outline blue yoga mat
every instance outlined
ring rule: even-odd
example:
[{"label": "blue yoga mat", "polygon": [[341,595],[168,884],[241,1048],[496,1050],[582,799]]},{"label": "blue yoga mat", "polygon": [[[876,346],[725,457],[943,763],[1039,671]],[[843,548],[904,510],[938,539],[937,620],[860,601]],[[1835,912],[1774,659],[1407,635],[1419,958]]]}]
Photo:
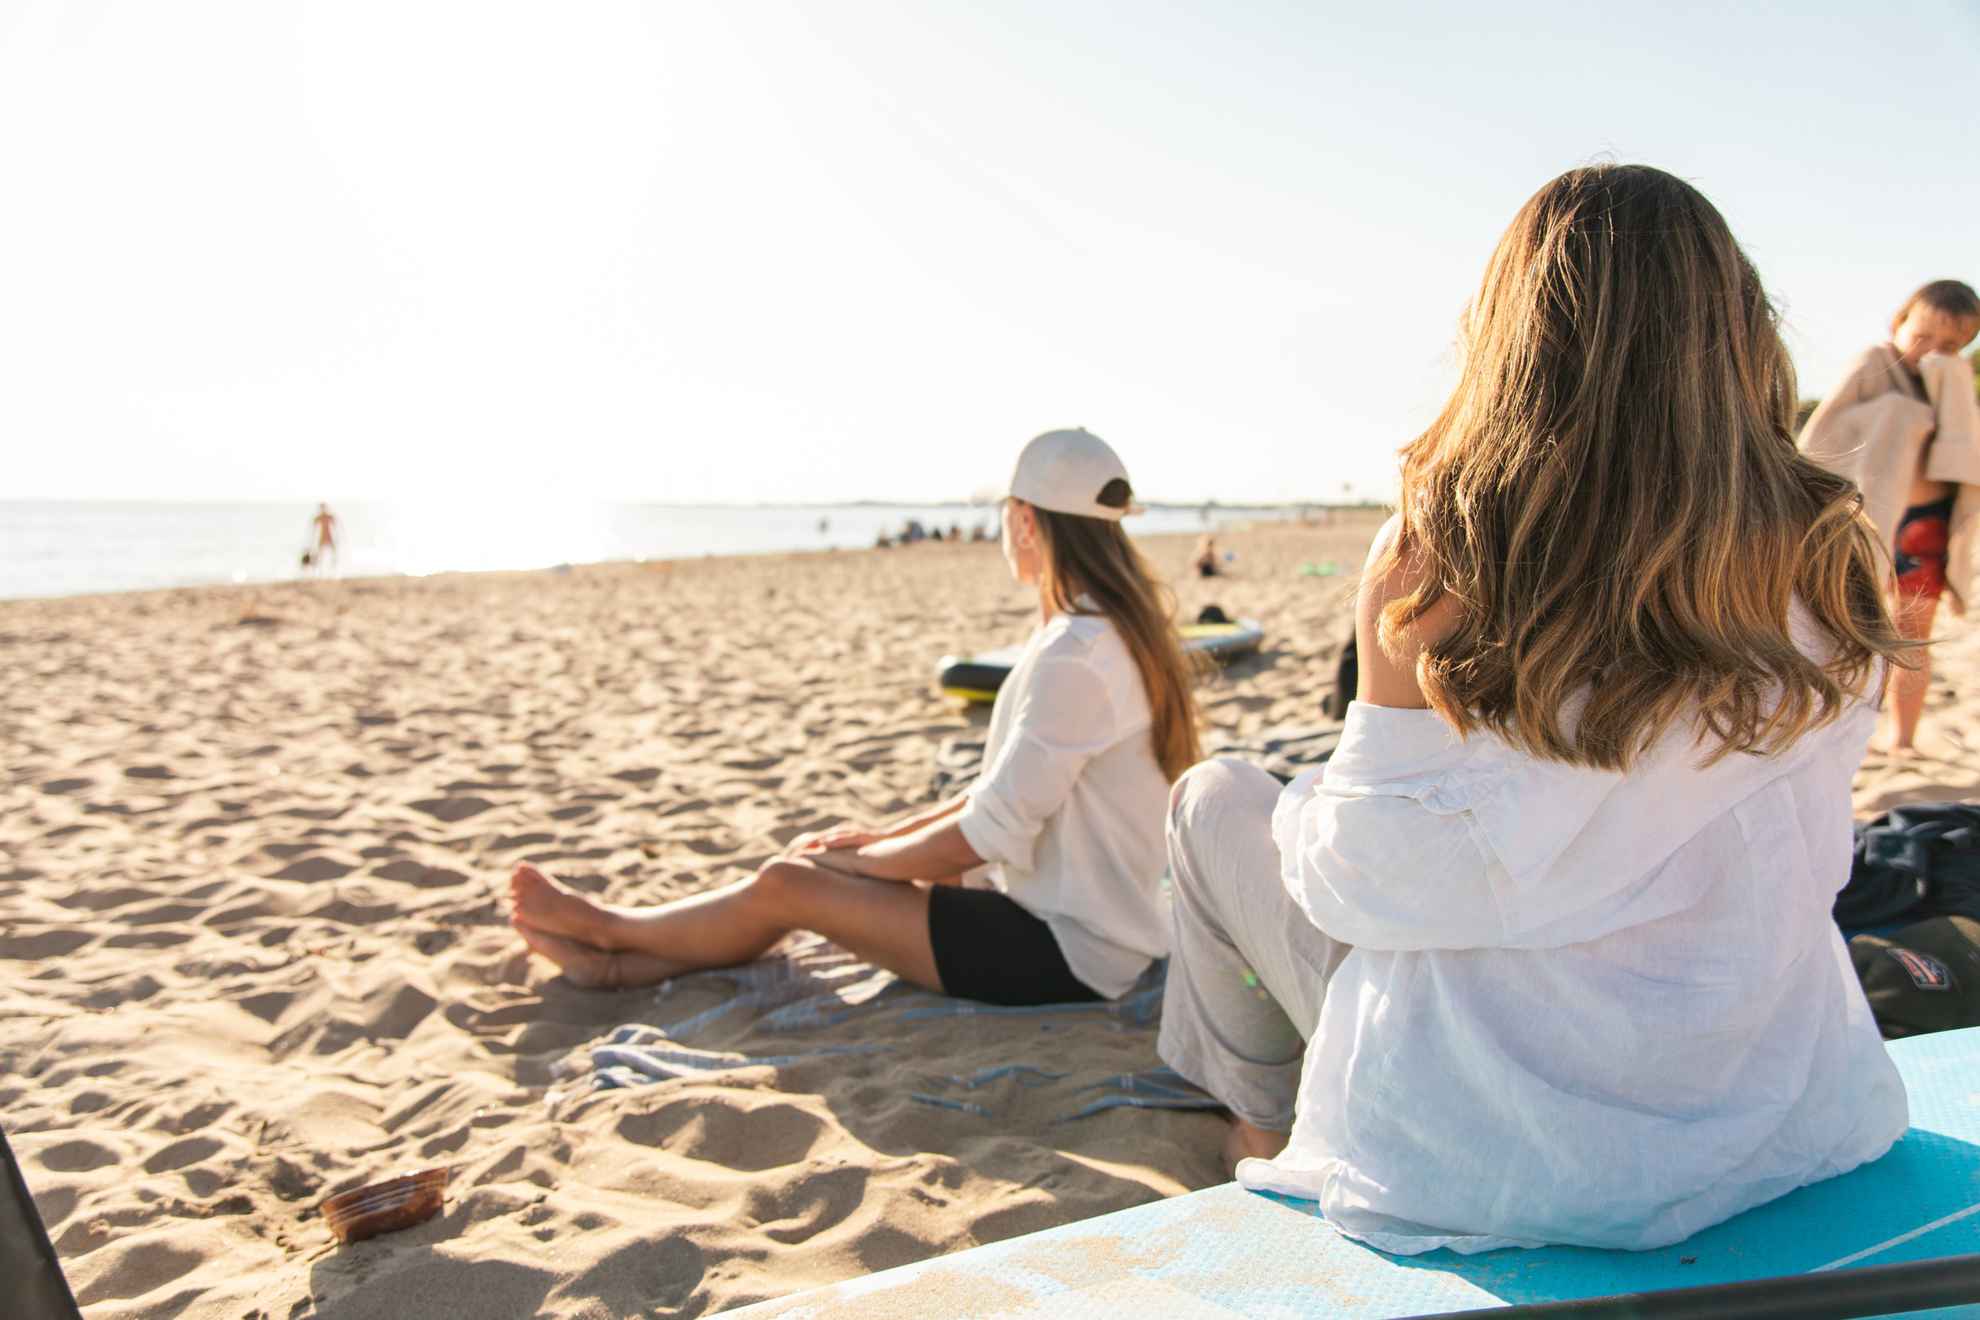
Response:
[{"label": "blue yoga mat", "polygon": [[[1175,1320],[1205,1317],[1398,1317],[1682,1288],[1907,1263],[1980,1251],[1980,1028],[1897,1041],[1889,1047],[1907,1084],[1914,1126],[1890,1153],[1872,1165],[1806,1188],[1666,1249],[1638,1253],[1572,1248],[1390,1257],[1335,1234],[1316,1218],[1312,1204],[1254,1193],[1229,1184],[745,1308],[731,1315],[799,1320],[842,1314],[996,1317],[1135,1315]],[[1980,1316],[1980,1305],[1895,1314]]]}]

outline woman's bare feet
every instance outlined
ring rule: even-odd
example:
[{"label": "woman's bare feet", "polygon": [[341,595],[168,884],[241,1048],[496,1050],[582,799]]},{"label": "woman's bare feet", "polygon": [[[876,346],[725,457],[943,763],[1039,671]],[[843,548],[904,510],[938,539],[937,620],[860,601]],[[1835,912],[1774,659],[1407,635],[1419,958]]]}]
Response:
[{"label": "woman's bare feet", "polygon": [[654,985],[686,970],[650,955],[620,950],[606,950],[531,927],[518,921],[513,924],[524,942],[534,951],[557,965],[567,980],[584,989],[621,989]]},{"label": "woman's bare feet", "polygon": [[1224,1145],[1223,1154],[1226,1174],[1233,1174],[1239,1161],[1246,1158],[1271,1158],[1282,1152],[1289,1140],[1290,1133],[1265,1130],[1233,1117]]},{"label": "woman's bare feet", "polygon": [[510,902],[513,924],[609,951],[629,947],[625,927],[630,915],[567,887],[530,864],[517,865],[510,879]]}]

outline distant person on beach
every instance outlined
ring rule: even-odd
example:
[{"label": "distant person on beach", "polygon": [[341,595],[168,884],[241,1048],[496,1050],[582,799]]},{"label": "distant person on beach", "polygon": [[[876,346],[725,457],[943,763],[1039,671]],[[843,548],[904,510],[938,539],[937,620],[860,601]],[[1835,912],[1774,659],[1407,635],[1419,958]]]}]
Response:
[{"label": "distant person on beach", "polygon": [[1192,564],[1199,577],[1207,578],[1217,576],[1220,571],[1214,536],[1205,533],[1198,541],[1192,560]]},{"label": "distant person on beach", "polygon": [[1258,767],[1223,758],[1192,769],[1173,792],[1169,839],[1176,925],[1158,1048],[1165,1061],[1230,1107],[1227,1153],[1242,1185],[1315,1200],[1330,1226],[1388,1252],[1574,1244],[1640,1250],[1671,1244],[1757,1204],[1880,1157],[1908,1127],[1906,1099],[1830,912],[1851,868],[1851,778],[1874,723],[1885,666],[1907,650],[1884,606],[1882,551],[1858,514],[1856,487],[1796,452],[1794,374],[1763,286],[1716,209],[1687,182],[1647,166],[1603,165],[1571,170],[1536,192],[1503,235],[1461,324],[1460,379],[1439,417],[1403,451],[1399,512],[1375,540],[1357,595],[1358,689],[1330,763],[1283,786]]},{"label": "distant person on beach", "polygon": [[1002,511],[1002,547],[1013,579],[1035,590],[1040,622],[995,700],[981,775],[964,793],[934,808],[881,825],[845,825],[802,836],[748,879],[666,904],[640,907],[600,902],[563,885],[531,865],[517,866],[510,883],[511,921],[524,941],[582,987],[648,986],[681,973],[754,961],[795,929],[813,931],[923,988],[995,1004],[1028,1004],[1117,998],[1169,949],[1162,824],[1170,786],[1200,755],[1188,669],[1155,576],[1121,528],[1133,492],[1113,449],[1086,431],[1041,434],[1021,451]]},{"label": "distant person on beach", "polygon": [[[1950,594],[1955,611],[1963,613],[1973,585],[1972,543],[1980,513],[1980,427],[1976,417],[1971,367],[1958,356],[1980,333],[1980,295],[1962,281],[1940,280],[1924,285],[1902,304],[1892,322],[1890,339],[1864,351],[1803,427],[1799,446],[1812,458],[1856,482],[1864,493],[1865,510],[1893,557],[1891,581],[1898,627],[1907,640],[1928,641],[1942,594]],[[1930,679],[1929,649],[1920,647],[1909,664],[1895,669],[1890,679],[1891,753],[1900,757],[1912,755]]]},{"label": "distant person on beach", "polygon": [[329,560],[337,558],[337,544],[336,535],[338,520],[325,503],[319,503],[318,509],[311,521],[311,536],[313,543],[302,555],[302,566],[320,572],[327,570]]}]

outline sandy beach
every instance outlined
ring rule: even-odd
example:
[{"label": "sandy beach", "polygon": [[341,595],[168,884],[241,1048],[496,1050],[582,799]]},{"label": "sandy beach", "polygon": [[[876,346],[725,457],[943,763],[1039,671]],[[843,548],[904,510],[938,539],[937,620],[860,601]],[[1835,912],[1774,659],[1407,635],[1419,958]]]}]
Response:
[{"label": "sandy beach", "polygon": [[[0,603],[6,774],[0,812],[0,1111],[73,1286],[90,1317],[696,1316],[1216,1183],[1220,1120],[1205,1113],[1118,1105],[1079,1116],[1119,1078],[1155,1067],[1152,1024],[1137,1010],[967,1016],[808,943],[795,962],[617,995],[576,990],[520,948],[497,901],[511,866],[525,859],[614,899],[654,901],[736,878],[802,831],[844,818],[877,819],[931,800],[942,742],[982,724],[932,687],[938,656],[1021,640],[1033,619],[993,545],[926,545],[903,549]],[[1266,647],[1203,687],[1210,744],[1320,728],[1351,580],[1377,515],[1357,514],[1320,527],[1264,526],[1219,538],[1236,557],[1224,579],[1184,577],[1191,537],[1151,537],[1143,546],[1174,581],[1185,618],[1209,602],[1265,623]],[[1870,759],[1857,778],[1857,809],[1980,795],[1980,635],[1948,620],[1917,760]],[[445,1212],[419,1228],[339,1248],[315,1209],[324,1197],[399,1170],[453,1165]],[[672,1039],[694,1056],[687,1076],[598,1089],[596,1047],[624,1028],[634,1042]]]}]

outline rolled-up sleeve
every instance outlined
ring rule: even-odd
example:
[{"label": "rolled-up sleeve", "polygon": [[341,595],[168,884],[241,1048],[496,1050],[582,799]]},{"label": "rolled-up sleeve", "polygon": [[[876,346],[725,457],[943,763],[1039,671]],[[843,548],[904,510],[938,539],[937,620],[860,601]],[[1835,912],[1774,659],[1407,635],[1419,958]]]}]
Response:
[{"label": "rolled-up sleeve", "polygon": [[1019,693],[1009,734],[995,758],[972,787],[957,823],[964,837],[980,858],[1032,871],[1036,841],[1049,819],[1061,808],[1086,762],[1109,746],[1116,736],[1114,714],[1104,681],[1090,666],[1076,659],[1042,658]]}]

